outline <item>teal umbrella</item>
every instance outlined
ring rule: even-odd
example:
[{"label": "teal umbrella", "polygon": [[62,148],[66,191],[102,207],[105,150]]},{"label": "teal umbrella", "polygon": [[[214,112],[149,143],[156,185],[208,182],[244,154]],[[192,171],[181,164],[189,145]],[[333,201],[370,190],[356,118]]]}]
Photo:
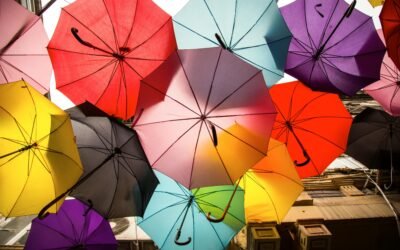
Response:
[{"label": "teal umbrella", "polygon": [[222,46],[247,62],[262,70],[265,79],[268,86],[271,86],[284,76],[283,75],[288,49],[292,36],[277,6],[276,0],[190,0],[173,18],[174,31],[179,49],[189,49]]},{"label": "teal umbrella", "polygon": [[155,171],[160,183],[157,187],[147,207],[143,218],[138,218],[138,224],[153,240],[160,249],[225,249],[234,235],[245,225],[244,212],[244,193],[242,189],[237,189],[236,193],[233,197],[230,207],[222,223],[215,223],[208,220],[206,214],[211,212],[212,216],[220,217],[224,212],[227,201],[236,187],[232,185],[216,186],[189,190],[174,180],[159,172]]}]

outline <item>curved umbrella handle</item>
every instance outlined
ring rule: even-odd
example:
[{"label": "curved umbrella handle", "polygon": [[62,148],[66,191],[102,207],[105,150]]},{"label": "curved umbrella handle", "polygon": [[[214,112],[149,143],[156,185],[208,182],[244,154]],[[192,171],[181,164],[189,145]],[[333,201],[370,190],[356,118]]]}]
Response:
[{"label": "curved umbrella handle", "polygon": [[42,208],[37,217],[41,220],[42,220],[49,215],[49,212],[47,212],[48,209],[55,204],[61,199],[68,194],[71,190],[71,188],[57,197],[45,206]]},{"label": "curved umbrella handle", "polygon": [[179,239],[181,235],[181,230],[178,230],[174,241],[175,243],[176,244],[181,246],[188,245],[191,241],[191,237],[187,237],[189,238],[187,240],[183,242],[179,242]]},{"label": "curved umbrella handle", "polygon": [[300,163],[296,160],[294,160],[294,164],[299,167],[301,167],[307,165],[310,161],[311,159],[306,150],[303,150],[303,156],[306,158],[305,161],[304,161]]},{"label": "curved umbrella handle", "polygon": [[234,196],[237,190],[242,177],[240,177],[235,186],[235,188],[229,200],[227,205],[226,206],[222,215],[220,218],[212,218],[211,216],[211,212],[208,212],[207,215],[207,219],[211,222],[218,223],[222,222],[225,218],[226,214],[227,214]]},{"label": "curved umbrella handle", "polygon": [[83,45],[91,48],[94,48],[94,46],[90,43],[83,40],[78,34],[79,30],[77,28],[73,27],[71,28],[71,32],[77,41]]}]

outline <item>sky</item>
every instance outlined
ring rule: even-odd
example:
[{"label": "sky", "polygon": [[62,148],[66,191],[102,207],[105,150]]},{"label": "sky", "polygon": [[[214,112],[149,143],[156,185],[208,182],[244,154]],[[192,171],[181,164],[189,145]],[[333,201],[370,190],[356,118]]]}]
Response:
[{"label": "sky", "polygon": [[[53,33],[57,23],[61,10],[61,8],[75,1],[76,0],[58,0],[43,14],[44,25],[47,33],[50,38]],[[50,91],[51,93],[51,100],[62,109],[66,109],[75,105],[71,101],[55,88],[54,74],[53,73]],[[357,9],[363,12],[368,15],[373,17],[374,23],[377,29],[381,28],[379,20],[379,15],[381,7],[373,8],[367,0],[358,0],[356,6]],[[172,16],[178,12],[189,0],[152,0],[168,13]],[[287,5],[295,0],[278,0],[278,6],[281,7]],[[286,82],[295,80],[294,78],[286,74],[279,82],[280,83]],[[42,0],[42,6],[44,6],[50,0]],[[345,0],[347,2],[351,4],[352,0]]]}]

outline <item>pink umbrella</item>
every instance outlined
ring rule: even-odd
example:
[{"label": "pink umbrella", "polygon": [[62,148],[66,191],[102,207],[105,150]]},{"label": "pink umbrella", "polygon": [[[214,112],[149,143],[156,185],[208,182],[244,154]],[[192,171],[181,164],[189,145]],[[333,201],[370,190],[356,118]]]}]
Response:
[{"label": "pink umbrella", "polygon": [[[144,108],[136,123],[135,127],[147,156],[152,167],[160,171],[189,188],[217,185],[232,184],[251,167],[266,155],[268,148],[269,137],[276,114],[276,111],[271,99],[261,71],[220,47],[215,48],[187,50],[179,50],[171,55],[160,67],[142,81],[139,106]],[[144,105],[142,101],[149,102],[158,98],[160,102],[152,106]],[[250,133],[243,133],[236,129],[236,124]],[[254,137],[263,139],[254,141]]]},{"label": "pink umbrella", "polygon": [[20,5],[16,1],[10,0],[0,0],[0,32],[1,36],[0,43],[0,83],[11,82],[17,81],[23,79],[27,81],[37,90],[41,93],[48,93],[52,68],[46,47],[49,41],[44,29],[41,19]]},{"label": "pink umbrella", "polygon": [[[384,57],[383,62],[381,66],[380,79],[372,84],[369,85],[363,90],[367,93],[375,100],[379,103],[386,112],[394,116],[400,116],[400,78],[399,71],[397,67],[387,53],[386,53]],[[378,33],[383,42],[385,42],[382,30],[378,30]]]}]

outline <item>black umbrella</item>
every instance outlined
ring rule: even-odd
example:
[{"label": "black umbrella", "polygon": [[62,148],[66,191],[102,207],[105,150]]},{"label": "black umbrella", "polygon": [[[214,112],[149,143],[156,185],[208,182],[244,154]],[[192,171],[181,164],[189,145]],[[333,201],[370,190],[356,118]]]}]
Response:
[{"label": "black umbrella", "polygon": [[[71,110],[72,123],[82,163],[84,167],[84,173],[80,180],[63,195],[67,195],[71,191],[70,195],[90,204],[102,215],[106,218],[116,218],[130,216],[142,216],[149,201],[158,183],[158,181],[150,165],[138,139],[136,132],[115,120],[109,117],[87,116],[82,115],[76,116],[78,113],[75,108]],[[46,207],[39,213],[39,217],[43,217]],[[82,108],[81,114],[85,114]]]},{"label": "black umbrella", "polygon": [[353,120],[350,132],[346,154],[352,157],[371,169],[391,169],[392,173],[394,168],[400,168],[400,117],[394,117],[383,111],[371,108],[367,108],[356,116]]}]

